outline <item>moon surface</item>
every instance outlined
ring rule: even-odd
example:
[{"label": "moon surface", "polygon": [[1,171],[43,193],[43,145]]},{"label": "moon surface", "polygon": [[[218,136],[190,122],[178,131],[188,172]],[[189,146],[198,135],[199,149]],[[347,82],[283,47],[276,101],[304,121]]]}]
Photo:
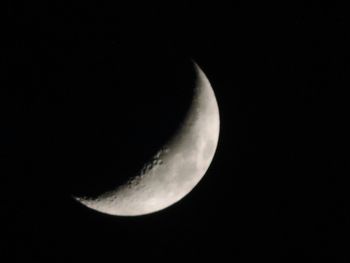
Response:
[{"label": "moon surface", "polygon": [[206,76],[196,63],[193,62],[194,65],[196,78],[194,90],[194,95],[189,109],[183,121],[175,134],[136,175],[123,185],[116,187],[114,190],[103,193],[95,198],[85,197],[73,197],[80,203],[90,208],[103,213],[119,216],[137,216],[152,213],[166,208],[177,202],[187,195],[198,183],[204,175],[209,167],[214,156],[218,142],[220,121],[219,116],[219,111],[214,92]]}]

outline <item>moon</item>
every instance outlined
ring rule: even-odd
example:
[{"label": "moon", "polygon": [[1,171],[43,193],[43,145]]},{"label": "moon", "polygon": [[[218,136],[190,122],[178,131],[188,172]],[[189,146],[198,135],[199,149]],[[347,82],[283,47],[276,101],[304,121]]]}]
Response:
[{"label": "moon", "polygon": [[175,133],[137,174],[124,184],[111,191],[105,192],[94,198],[73,196],[74,199],[87,207],[105,214],[120,216],[138,216],[153,213],[164,209],[174,204],[186,196],[199,182],[205,174],[210,165],[215,154],[218,142],[220,125],[219,110],[214,92],[209,81],[203,72],[197,64],[193,62],[195,77],[194,94],[189,108],[184,119]]}]

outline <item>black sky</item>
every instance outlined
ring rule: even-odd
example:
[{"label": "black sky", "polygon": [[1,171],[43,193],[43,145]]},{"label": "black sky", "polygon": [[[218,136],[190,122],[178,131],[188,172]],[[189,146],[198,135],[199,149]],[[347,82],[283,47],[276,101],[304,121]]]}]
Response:
[{"label": "black sky", "polygon": [[[344,7],[336,4],[294,2],[290,4],[258,4],[238,2],[224,4],[192,1],[130,3],[126,5],[104,1],[51,1],[39,4],[7,1],[7,14],[2,21],[0,105],[1,216],[4,221],[1,227],[1,256],[15,262],[95,262],[156,259],[167,261],[171,259],[250,262],[257,261],[282,262],[309,261],[346,262],[349,210],[348,188],[346,182],[344,146],[347,98],[344,91],[348,86],[348,16]],[[186,111],[191,95],[192,75],[189,59],[194,59],[207,75],[213,86],[220,107],[221,131],[217,152],[208,172],[198,186],[182,201],[161,212],[137,218],[117,218],[92,212],[69,198],[72,193],[96,193],[107,187],[115,180],[123,180],[125,175],[133,174],[174,131]]]}]

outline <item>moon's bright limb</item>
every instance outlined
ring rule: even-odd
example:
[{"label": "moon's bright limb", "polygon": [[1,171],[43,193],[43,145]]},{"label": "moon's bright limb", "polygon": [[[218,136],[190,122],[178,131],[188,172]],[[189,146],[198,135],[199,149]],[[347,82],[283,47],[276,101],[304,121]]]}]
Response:
[{"label": "moon's bright limb", "polygon": [[159,151],[150,162],[145,165],[138,174],[125,184],[118,187],[114,190],[104,193],[96,198],[74,197],[85,206],[103,213],[121,216],[137,216],[152,213],[161,210],[170,206],[178,201],[188,194],[197,184],[205,174],[214,156],[218,142],[220,121],[217,102],[211,86],[205,75],[198,65],[194,63],[196,78],[195,90],[192,103],[184,121],[175,135]]}]

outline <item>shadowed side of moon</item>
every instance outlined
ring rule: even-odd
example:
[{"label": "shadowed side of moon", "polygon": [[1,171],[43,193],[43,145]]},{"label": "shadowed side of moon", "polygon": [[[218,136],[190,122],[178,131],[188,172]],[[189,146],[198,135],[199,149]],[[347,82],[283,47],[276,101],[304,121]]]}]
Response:
[{"label": "shadowed side of moon", "polygon": [[50,120],[53,139],[52,154],[47,155],[47,170],[56,180],[55,185],[60,184],[60,189],[65,191],[68,195],[96,197],[126,182],[141,170],[145,163],[150,160],[172,135],[186,115],[192,98],[194,77],[192,64],[188,61],[180,58],[174,61],[167,56],[155,56],[152,52],[148,55],[127,53],[124,58],[118,60],[113,71],[108,68],[112,65],[102,65],[92,73],[86,75],[87,67],[81,66],[77,76],[68,79],[71,84],[63,103],[54,105],[54,113]]},{"label": "shadowed side of moon", "polygon": [[95,198],[90,197],[76,197],[77,200],[88,207],[101,212],[114,215],[127,216],[133,216],[147,214],[161,210],[173,204],[181,199],[189,193],[197,184],[204,175],[210,164],[214,155],[218,141],[219,129],[219,113],[217,104],[214,93],[209,82],[204,74],[198,66],[194,64],[196,79],[193,98],[190,108],[184,120],[175,134],[154,156],[151,161],[144,165],[140,172],[126,183],[100,195]]}]

